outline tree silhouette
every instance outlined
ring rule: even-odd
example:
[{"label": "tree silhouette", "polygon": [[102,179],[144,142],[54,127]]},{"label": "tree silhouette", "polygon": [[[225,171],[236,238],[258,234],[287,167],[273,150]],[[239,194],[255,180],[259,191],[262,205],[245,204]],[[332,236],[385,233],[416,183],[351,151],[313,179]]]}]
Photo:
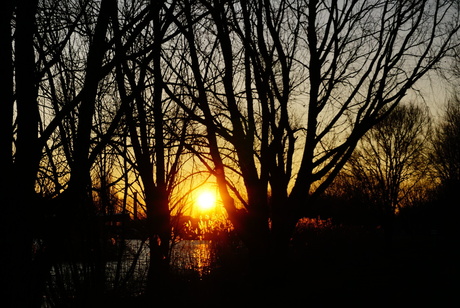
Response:
[{"label": "tree silhouette", "polygon": [[[2,227],[2,246],[10,248],[6,252],[6,261],[2,262],[6,273],[1,275],[6,278],[8,288],[5,297],[6,304],[11,305],[17,301],[20,305],[27,306],[37,302],[40,295],[34,287],[34,281],[33,276],[27,276],[32,273],[40,275],[34,271],[31,250],[32,241],[33,205],[35,198],[35,179],[41,154],[38,139],[38,127],[39,119],[37,95],[37,76],[34,51],[35,15],[38,1],[20,1],[16,3],[8,1],[6,5],[5,20],[2,20],[2,49],[11,48],[14,40],[14,59],[12,52],[5,51],[2,55],[2,60],[5,65],[5,84],[1,91],[6,95],[4,120],[6,125],[2,127],[2,144],[5,157],[6,175],[9,183],[2,186],[2,195],[6,196],[6,202],[4,206],[5,223]],[[16,21],[14,38],[12,38],[12,28],[13,15]],[[25,290],[31,297],[24,298],[20,293]],[[22,290],[18,291],[15,286],[21,286]],[[11,68],[14,68],[14,75],[11,74]],[[15,101],[12,100],[13,88]],[[5,88],[11,86],[10,90]],[[16,106],[14,111],[14,102]]]},{"label": "tree silhouette", "polygon": [[[437,66],[440,60],[454,48],[458,24],[456,6],[450,2],[429,2],[347,1],[329,3],[325,1],[229,2],[203,0],[195,2],[181,1],[183,16],[177,17],[176,24],[186,41],[183,51],[174,63],[180,63],[174,74],[183,82],[182,91],[166,91],[206,129],[211,172],[216,176],[223,202],[232,222],[255,256],[268,255],[270,251],[278,253],[274,260],[283,260],[294,227],[298,219],[309,214],[316,199],[327,188],[349,159],[361,137],[372,127],[382,121],[417,84],[419,79]],[[241,179],[239,187],[230,185],[236,177]]]},{"label": "tree silhouette", "polygon": [[459,234],[458,228],[455,227],[456,223],[454,218],[458,216],[459,211],[458,206],[458,195],[457,191],[460,183],[460,166],[459,162],[460,154],[459,150],[460,148],[460,106],[458,98],[455,96],[449,100],[443,116],[437,126],[434,132],[433,137],[431,157],[431,162],[435,171],[435,181],[438,185],[435,195],[433,211],[436,215],[433,219],[437,225],[436,227],[442,230],[445,235],[454,239]]},{"label": "tree silhouette", "polygon": [[[3,201],[2,245],[9,248],[6,255],[7,305],[38,306],[51,263],[63,254],[83,262],[88,277],[74,277],[75,287],[82,294],[101,294],[104,290],[105,263],[102,257],[96,213],[98,200],[93,195],[112,185],[111,173],[124,185],[123,208],[128,204],[128,191],[141,190],[148,217],[148,236],[151,241],[150,281],[161,286],[168,263],[171,199],[180,176],[194,168],[182,168],[184,152],[196,159],[215,177],[224,206],[234,227],[247,246],[257,273],[270,273],[268,266],[280,269],[286,259],[290,238],[298,220],[313,213],[314,204],[349,160],[360,139],[392,113],[406,95],[413,93],[422,77],[442,64],[442,60],[458,47],[458,3],[451,1],[362,1],[248,0],[90,1],[44,1],[6,0],[0,15],[0,50],[2,111],[0,115],[0,166],[6,180],[1,187]],[[33,242],[40,238],[39,249]]]},{"label": "tree silhouette", "polygon": [[[117,36],[117,46],[116,53],[122,61],[117,65],[116,78],[121,100],[126,107],[124,111],[129,135],[129,140],[135,160],[133,165],[141,180],[143,197],[145,203],[147,218],[147,235],[149,239],[150,255],[148,282],[148,292],[154,292],[165,283],[169,268],[169,253],[171,234],[170,199],[176,184],[188,121],[184,118],[173,118],[178,115],[176,106],[165,100],[163,96],[163,85],[166,73],[162,62],[163,50],[163,44],[167,43],[175,7],[174,3],[161,2],[147,7],[146,28],[150,30],[142,34],[137,42],[137,47],[133,49],[133,53],[145,54],[134,58],[131,62],[122,47],[121,35]],[[122,29],[115,29],[116,34]],[[181,124],[178,119],[184,119]]]},{"label": "tree silhouette", "polygon": [[443,185],[455,187],[460,180],[460,155],[459,151],[460,145],[460,106],[458,97],[455,97],[449,101],[443,119],[435,133],[434,140],[432,158],[439,177]]},{"label": "tree silhouette", "polygon": [[382,222],[389,241],[391,240],[395,215],[401,208],[408,197],[417,186],[429,173],[428,147],[431,130],[430,125],[430,118],[427,111],[412,103],[399,105],[384,119],[369,130],[358,143],[357,149],[348,163],[353,186],[362,193],[366,195],[366,199],[375,206],[383,218]]},{"label": "tree silhouette", "polygon": [[[125,110],[115,102],[117,96],[113,86],[113,71],[120,59],[112,58],[115,41],[110,31],[117,18],[111,11],[119,9],[114,1],[91,2],[53,1],[20,1],[8,3],[2,21],[2,58],[6,68],[14,69],[14,74],[5,75],[4,97],[12,99],[6,105],[1,133],[6,165],[6,171],[11,180],[10,185],[2,185],[2,194],[8,197],[5,209],[8,223],[2,226],[5,247],[12,247],[5,263],[8,267],[4,276],[12,290],[8,290],[7,300],[20,306],[39,306],[44,285],[52,258],[56,258],[55,252],[75,259],[84,258],[90,262],[87,267],[91,273],[88,277],[74,277],[78,288],[84,279],[91,294],[99,294],[103,285],[104,266],[98,247],[99,240],[94,218],[95,210],[92,198],[92,182],[91,173],[94,163],[112,139]],[[122,49],[129,49],[138,35],[151,20],[144,19],[146,10],[127,22],[117,34],[125,39]],[[33,242],[37,237],[44,241],[43,247],[32,256]],[[42,195],[36,193],[37,183]]]}]

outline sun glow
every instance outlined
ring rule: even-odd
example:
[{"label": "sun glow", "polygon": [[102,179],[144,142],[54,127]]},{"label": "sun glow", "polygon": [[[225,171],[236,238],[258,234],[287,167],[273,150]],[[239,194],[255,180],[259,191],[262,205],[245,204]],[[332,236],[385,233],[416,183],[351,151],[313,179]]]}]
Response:
[{"label": "sun glow", "polygon": [[206,211],[210,210],[214,208],[216,204],[216,194],[209,190],[204,190],[200,192],[199,193],[196,198],[196,204],[201,211]]}]

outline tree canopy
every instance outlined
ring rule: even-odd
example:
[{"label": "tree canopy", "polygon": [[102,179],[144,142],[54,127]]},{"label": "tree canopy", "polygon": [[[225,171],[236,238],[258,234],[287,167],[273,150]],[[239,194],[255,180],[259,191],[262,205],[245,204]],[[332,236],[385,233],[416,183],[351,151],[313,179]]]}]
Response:
[{"label": "tree canopy", "polygon": [[[22,298],[17,290],[32,289],[43,277],[48,263],[32,254],[34,238],[45,237],[44,247],[52,247],[55,233],[70,240],[69,253],[90,259],[94,268],[95,286],[103,274],[94,217],[113,211],[114,200],[106,194],[116,192],[122,196],[120,206],[124,212],[139,201],[145,209],[151,257],[151,281],[167,272],[169,241],[172,230],[172,211],[187,200],[181,186],[194,181],[192,176],[206,172],[215,178],[224,207],[236,231],[248,248],[253,260],[283,261],[293,231],[298,220],[311,214],[314,202],[331,184],[352,156],[360,140],[375,128],[385,127],[384,122],[409,94],[417,90],[418,82],[430,72],[442,68],[443,61],[458,49],[459,5],[456,1],[416,0],[412,1],[230,0],[99,1],[55,0],[16,1],[7,0],[0,14],[0,51],[2,111],[0,115],[0,145],[1,171],[9,180],[0,188],[4,201],[5,217],[19,217],[2,223],[2,235],[9,234],[3,241],[12,247],[7,257],[13,269],[23,268],[19,274],[9,270],[5,277],[12,282],[9,298]],[[440,143],[435,156],[445,156],[450,147],[450,127],[448,121],[439,132]],[[31,298],[22,299],[24,307],[41,299],[37,289]],[[38,275],[28,275],[33,269]]]}]

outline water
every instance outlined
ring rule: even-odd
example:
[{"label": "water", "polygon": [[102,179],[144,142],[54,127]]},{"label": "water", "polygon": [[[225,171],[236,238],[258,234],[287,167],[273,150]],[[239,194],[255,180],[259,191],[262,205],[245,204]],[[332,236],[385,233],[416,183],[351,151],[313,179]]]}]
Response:
[{"label": "water", "polygon": [[[105,287],[108,290],[125,290],[132,295],[139,294],[145,290],[149,263],[149,248],[147,242],[140,240],[126,240],[121,258],[111,260],[105,263],[104,273]],[[212,248],[212,242],[208,240],[184,240],[173,244],[170,254],[171,273],[187,278],[201,279],[210,273],[215,263],[215,254]],[[51,267],[50,278],[47,290],[46,302],[53,298],[56,300],[74,297],[79,292],[76,291],[87,285],[87,281],[94,278],[94,265],[76,262],[62,262]],[[54,306],[45,304],[43,307],[47,307]]]},{"label": "water", "polygon": [[200,278],[201,278],[210,273],[213,267],[215,259],[214,251],[211,246],[212,242],[208,240],[183,240],[173,245],[171,252],[171,266],[172,270],[181,274],[195,274]]},{"label": "water", "polygon": [[[194,271],[200,276],[206,275],[210,272],[214,259],[214,254],[211,246],[212,242],[209,240],[183,240],[171,245],[170,259],[170,263],[172,271],[181,273],[184,272]],[[127,249],[123,257],[126,263],[131,264],[135,260],[137,254],[137,272],[144,272],[148,270],[149,254],[149,248],[147,243],[144,243],[140,240],[127,240],[126,245]]]}]

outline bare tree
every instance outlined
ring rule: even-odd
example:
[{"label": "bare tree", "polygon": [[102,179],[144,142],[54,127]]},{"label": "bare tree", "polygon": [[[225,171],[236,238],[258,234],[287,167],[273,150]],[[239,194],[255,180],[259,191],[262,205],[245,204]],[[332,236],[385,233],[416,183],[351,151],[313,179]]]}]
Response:
[{"label": "bare tree", "polygon": [[[34,289],[33,266],[31,246],[33,239],[32,230],[33,216],[32,211],[35,198],[35,178],[40,157],[40,151],[38,145],[38,109],[35,58],[34,51],[35,15],[38,1],[24,1],[12,2],[8,1],[5,12],[2,16],[2,65],[5,65],[5,76],[2,80],[2,94],[5,94],[5,113],[2,117],[2,157],[5,161],[5,175],[8,179],[9,184],[2,185],[2,193],[6,198],[6,203],[3,207],[4,222],[2,228],[2,245],[10,248],[6,252],[6,261],[1,262],[6,271],[1,275],[7,279],[4,283],[7,288],[5,299],[6,305],[30,306],[37,303],[40,294]],[[25,299],[21,292],[27,291],[30,296]],[[15,24],[13,29],[13,19]]]},{"label": "bare tree", "polygon": [[[360,138],[372,127],[382,121],[417,84],[419,79],[437,66],[441,59],[453,48],[458,29],[458,7],[453,2],[427,1],[397,2],[379,1],[278,1],[274,3],[269,1],[203,1],[196,2],[182,1],[184,15],[177,18],[176,24],[184,36],[183,52],[176,60],[175,72],[184,86],[168,93],[206,129],[210,157],[214,164],[209,168],[216,176],[222,198],[230,218],[238,231],[255,255],[277,250],[283,257],[296,222],[300,217],[308,215],[314,201],[330,184],[351,156]],[[233,188],[230,184],[233,177],[242,178],[241,186]]]},{"label": "bare tree", "polygon": [[433,162],[442,185],[451,186],[453,189],[460,180],[460,128],[460,106],[458,97],[455,97],[448,102],[445,114],[434,135],[433,151],[432,156]]},{"label": "bare tree", "polygon": [[129,143],[135,158],[134,163],[135,172],[139,174],[142,186],[142,192],[146,210],[147,222],[146,236],[149,238],[150,254],[148,281],[148,292],[153,292],[164,285],[169,269],[169,252],[171,236],[170,207],[170,201],[175,188],[179,172],[181,157],[185,148],[184,139],[189,120],[183,117],[174,103],[166,99],[163,93],[164,82],[168,79],[166,67],[163,63],[164,46],[175,34],[171,27],[176,7],[176,1],[165,1],[145,7],[148,11],[146,18],[149,22],[145,32],[140,37],[137,47],[132,50],[140,55],[131,60],[123,54],[120,39],[117,49],[117,53],[124,61],[117,65],[117,82],[121,99],[129,108],[125,109],[125,117],[129,132]]},{"label": "bare tree", "polygon": [[433,205],[429,220],[431,227],[441,232],[445,236],[452,239],[458,237],[458,228],[456,228],[456,218],[459,212],[458,203],[458,189],[460,181],[460,106],[458,97],[454,96],[448,102],[443,116],[435,127],[432,144],[431,158],[431,162],[434,168],[434,182],[438,185],[433,195],[432,205]]},{"label": "bare tree", "polygon": [[352,184],[358,190],[367,195],[367,199],[381,212],[383,220],[382,222],[389,241],[391,239],[394,218],[418,184],[429,176],[428,142],[431,131],[431,122],[427,110],[412,104],[403,104],[398,106],[383,120],[371,128],[363,137],[358,144],[357,149],[348,163]]},{"label": "bare tree", "polygon": [[[43,278],[47,275],[49,259],[44,258],[55,249],[77,256],[95,257],[89,267],[96,269],[91,278],[100,279],[104,269],[97,254],[97,241],[94,237],[95,228],[89,216],[93,214],[91,172],[94,163],[111,139],[124,112],[123,108],[118,104],[111,74],[118,60],[112,57],[111,49],[114,45],[114,40],[109,31],[113,9],[118,10],[117,1],[103,1],[99,3],[88,1],[28,1],[8,2],[2,21],[2,60],[7,72],[3,89],[7,103],[2,124],[2,149],[11,183],[10,187],[5,184],[3,194],[11,196],[6,206],[8,221],[2,234],[10,236],[9,241],[15,245],[10,251],[8,267],[5,277],[10,280],[8,284],[16,292],[11,292],[5,297],[20,306],[40,305]],[[126,39],[124,49],[128,48],[147,23],[137,22],[142,16],[125,24],[119,34]],[[68,252],[64,247],[49,246],[32,256],[33,238],[46,236],[46,245],[70,243]],[[39,192],[45,192],[46,197],[59,197],[49,201],[36,193],[36,185],[44,183],[43,178],[49,186]],[[78,244],[90,242],[93,248],[80,249]],[[43,222],[44,217],[56,217],[50,222]],[[97,294],[98,288],[89,288]],[[94,281],[99,288],[103,284]],[[23,296],[24,292],[32,296]]]},{"label": "bare tree", "polygon": [[[361,137],[388,116],[426,73],[435,68],[453,48],[458,29],[458,5],[451,1],[373,1],[233,0],[173,0],[160,2],[76,1],[21,1],[7,1],[0,23],[2,78],[0,92],[5,103],[0,122],[2,168],[11,180],[1,188],[6,197],[5,234],[14,236],[4,242],[14,244],[7,258],[14,266],[7,276],[15,290],[31,290],[33,277],[39,280],[31,251],[36,217],[37,183],[46,187],[39,192],[55,199],[44,207],[61,217],[59,224],[47,226],[82,237],[90,230],[85,223],[94,209],[92,196],[94,163],[108,158],[108,147],[124,156],[126,165],[130,154],[136,158],[130,162],[142,181],[150,226],[151,254],[151,275],[160,277],[166,268],[170,231],[168,202],[175,184],[184,148],[194,152],[216,178],[225,208],[233,224],[250,249],[254,261],[276,252],[273,260],[278,262],[285,257],[290,237],[298,219],[308,214],[316,198],[327,188],[349,159]],[[104,267],[95,256],[96,281]],[[123,120],[125,124],[119,144],[116,133]],[[189,131],[196,133],[195,140],[185,143]],[[20,298],[39,302],[39,290],[31,298]],[[75,253],[84,253],[74,245],[70,245]],[[8,298],[20,296],[12,291]],[[53,232],[61,236],[69,233]]]}]

